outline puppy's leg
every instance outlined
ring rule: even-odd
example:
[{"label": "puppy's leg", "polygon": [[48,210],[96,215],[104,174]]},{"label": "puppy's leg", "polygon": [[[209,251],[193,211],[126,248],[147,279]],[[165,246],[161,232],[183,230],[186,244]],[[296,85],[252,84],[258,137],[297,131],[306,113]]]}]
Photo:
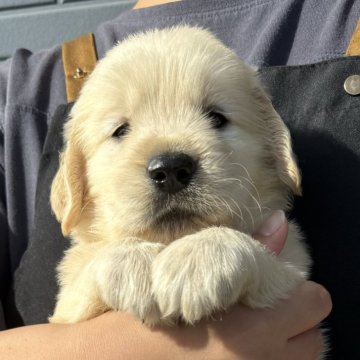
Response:
[{"label": "puppy's leg", "polygon": [[60,290],[54,313],[49,319],[49,323],[74,323],[93,318],[109,310],[109,307],[103,302],[99,296],[89,263],[79,274],[73,274],[72,278],[72,282],[63,285]]},{"label": "puppy's leg", "polygon": [[59,267],[59,277],[62,284],[54,314],[49,320],[58,323],[72,323],[88,319],[97,316],[110,309],[129,312],[150,324],[157,322],[158,316],[157,307],[151,292],[151,265],[154,258],[165,245],[147,242],[132,238],[128,238],[109,244],[76,245],[68,252]]},{"label": "puppy's leg", "polygon": [[154,259],[165,246],[159,243],[152,243],[133,238],[129,238],[116,245],[109,246],[96,256],[93,268],[96,282],[101,299],[112,309],[125,311],[134,315],[143,321],[150,325],[157,323],[159,319],[159,314],[156,302],[154,300],[152,292],[151,267]]},{"label": "puppy's leg", "polygon": [[156,257],[152,269],[153,291],[164,321],[171,321],[181,318],[188,323],[192,323],[212,314],[217,310],[223,310],[240,300],[251,307],[264,307],[272,305],[277,299],[286,297],[286,295],[304,275],[299,269],[289,263],[283,262],[272,255],[257,241],[247,235],[225,227],[213,227],[185,237],[172,243]]}]

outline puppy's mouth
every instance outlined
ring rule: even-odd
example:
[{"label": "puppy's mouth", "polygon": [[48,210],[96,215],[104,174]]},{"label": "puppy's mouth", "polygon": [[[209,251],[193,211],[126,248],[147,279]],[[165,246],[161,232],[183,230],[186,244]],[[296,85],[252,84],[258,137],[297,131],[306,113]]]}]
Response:
[{"label": "puppy's mouth", "polygon": [[166,211],[161,211],[155,216],[154,223],[155,226],[168,227],[180,227],[193,226],[205,220],[200,217],[201,216],[193,211],[191,211],[179,208],[173,208]]},{"label": "puppy's mouth", "polygon": [[210,226],[215,226],[228,225],[228,223],[223,219],[217,216],[212,216],[208,214],[202,214],[191,209],[184,209],[180,207],[175,207],[161,212],[156,216],[155,216],[151,227],[167,235],[171,238],[183,236],[199,231]]},{"label": "puppy's mouth", "polygon": [[168,243],[180,238],[194,233],[206,228],[213,226],[230,226],[231,224],[229,220],[230,218],[224,214],[218,212],[214,209],[199,208],[193,203],[185,203],[183,198],[181,202],[178,198],[177,201],[168,202],[160,207],[158,203],[155,203],[152,211],[147,213],[147,224],[138,235],[140,237],[152,241]]},{"label": "puppy's mouth", "polygon": [[141,234],[144,238],[152,239],[156,241],[161,241],[168,243],[179,238],[212,226],[229,226],[231,218],[224,210],[220,212],[218,208],[212,207],[209,201],[207,203],[196,194],[188,192],[181,192],[176,196],[158,197],[152,201],[151,209],[147,214],[147,225],[144,229]]}]

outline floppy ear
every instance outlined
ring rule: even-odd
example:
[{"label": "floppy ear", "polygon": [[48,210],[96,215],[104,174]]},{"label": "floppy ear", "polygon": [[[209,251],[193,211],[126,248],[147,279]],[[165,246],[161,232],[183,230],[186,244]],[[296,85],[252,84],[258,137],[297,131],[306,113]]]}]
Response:
[{"label": "floppy ear", "polygon": [[84,158],[78,145],[69,139],[65,150],[60,154],[60,167],[52,183],[50,199],[52,209],[61,225],[62,232],[65,236],[69,234],[74,226],[76,226],[79,220],[82,208],[85,188],[85,163]]},{"label": "floppy ear", "polygon": [[[261,98],[261,113],[265,114],[266,138],[267,142],[272,158],[275,162],[277,173],[281,182],[282,182],[289,188],[290,188],[295,195],[301,195],[302,191],[301,186],[301,177],[294,153],[293,153],[292,148],[290,132],[283,121],[275,110],[270,99],[264,91],[260,89],[260,91],[256,95]],[[269,129],[270,131],[270,137],[269,134]]]}]

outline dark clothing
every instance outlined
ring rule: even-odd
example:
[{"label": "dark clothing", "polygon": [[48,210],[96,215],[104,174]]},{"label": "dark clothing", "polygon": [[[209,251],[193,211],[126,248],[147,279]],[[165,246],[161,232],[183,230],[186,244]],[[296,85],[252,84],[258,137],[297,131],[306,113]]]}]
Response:
[{"label": "dark clothing", "polygon": [[[359,118],[360,98],[347,94],[342,86],[348,76],[360,73],[360,58],[353,57],[334,60],[305,66],[264,68],[260,71],[263,83],[273,96],[274,105],[290,129],[303,178],[303,196],[295,199],[295,210],[290,216],[295,218],[303,230],[314,261],[312,279],[325,285],[332,295],[334,305],[332,313],[325,324],[329,331],[332,350],[332,359],[360,359],[360,349],[356,346],[358,335],[358,320],[360,316],[360,223],[358,216],[360,209],[360,126]],[[9,307],[6,313],[12,315],[6,319],[10,325],[44,323],[53,310],[57,288],[55,278],[55,268],[69,242],[62,238],[60,227],[50,210],[49,201],[49,189],[58,165],[58,155],[62,145],[61,131],[69,106],[59,106],[49,130],[41,159],[36,198],[35,228],[30,243],[15,277],[15,297],[9,298]]]}]

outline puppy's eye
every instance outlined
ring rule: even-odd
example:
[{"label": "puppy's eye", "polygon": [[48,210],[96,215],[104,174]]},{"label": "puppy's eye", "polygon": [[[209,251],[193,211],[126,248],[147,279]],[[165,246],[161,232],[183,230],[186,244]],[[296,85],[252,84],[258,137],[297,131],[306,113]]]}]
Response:
[{"label": "puppy's eye", "polygon": [[124,124],[120,126],[116,129],[112,135],[112,137],[117,138],[119,138],[127,134],[129,130],[129,125],[128,123],[124,123]]},{"label": "puppy's eye", "polygon": [[229,121],[228,120],[223,114],[216,111],[209,111],[206,115],[210,118],[212,127],[216,129],[220,129],[226,126]]}]

